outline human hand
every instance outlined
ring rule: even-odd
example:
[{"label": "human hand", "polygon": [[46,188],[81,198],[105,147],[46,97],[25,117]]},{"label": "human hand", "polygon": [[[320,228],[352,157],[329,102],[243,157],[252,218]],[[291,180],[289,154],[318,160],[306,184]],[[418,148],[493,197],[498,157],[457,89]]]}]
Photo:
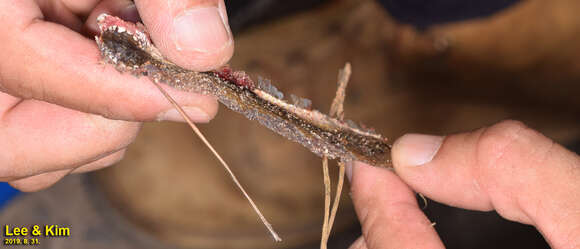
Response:
[{"label": "human hand", "polygon": [[350,169],[352,199],[362,225],[363,235],[350,248],[444,248],[431,223],[419,209],[412,189],[436,201],[461,208],[483,211],[495,210],[506,219],[535,226],[553,248],[580,248],[580,157],[519,122],[505,121],[498,124],[472,132],[441,137],[418,135],[405,135],[395,142],[392,153],[395,172],[358,163]]},{"label": "human hand", "polygon": [[[85,172],[108,166],[120,160],[126,148],[134,139],[142,121],[161,120],[182,121],[178,113],[146,78],[136,78],[128,74],[120,74],[112,66],[102,65],[98,49],[92,37],[97,32],[96,19],[100,13],[109,13],[134,22],[141,18],[157,46],[168,59],[184,67],[195,70],[206,70],[220,66],[229,60],[233,52],[233,39],[229,28],[223,0],[194,1],[178,0],[171,1],[161,0],[142,1],[116,0],[86,0],[16,1],[0,1],[0,19],[4,27],[0,30],[0,46],[3,50],[0,60],[0,172],[0,179],[23,191],[35,191],[51,185],[69,173]],[[177,91],[165,88],[183,106],[193,120],[199,122],[208,122],[217,113],[217,101],[212,97]]]}]

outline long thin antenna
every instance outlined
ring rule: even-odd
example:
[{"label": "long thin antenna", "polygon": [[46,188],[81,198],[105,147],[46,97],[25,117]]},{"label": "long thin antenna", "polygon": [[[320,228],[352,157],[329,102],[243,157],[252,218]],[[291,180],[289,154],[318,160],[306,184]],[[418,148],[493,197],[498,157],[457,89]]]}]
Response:
[{"label": "long thin antenna", "polygon": [[251,198],[247,193],[238,180],[228,165],[208,141],[205,137],[177,102],[161,87],[159,83],[152,81],[152,82],[160,91],[165,97],[178,111],[183,117],[195,133],[204,143],[211,151],[223,166],[231,177],[237,186],[249,202],[254,210],[257,214],[272,236],[275,241],[278,242],[283,241],[279,236],[274,230],[272,226],[266,219]]}]

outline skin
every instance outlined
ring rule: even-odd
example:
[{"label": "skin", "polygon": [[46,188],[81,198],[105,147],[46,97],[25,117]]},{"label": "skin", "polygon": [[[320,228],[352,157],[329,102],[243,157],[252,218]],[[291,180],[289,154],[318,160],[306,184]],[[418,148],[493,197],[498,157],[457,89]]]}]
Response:
[{"label": "skin", "polygon": [[506,219],[535,226],[553,248],[580,248],[580,157],[539,133],[516,121],[506,121],[471,132],[440,137],[415,134],[408,134],[396,140],[392,153],[395,172],[358,163],[350,169],[352,199],[364,233],[350,248],[445,248],[434,228],[418,206],[414,191],[421,193],[435,201],[462,208],[483,211],[495,210]]},{"label": "skin", "polygon": [[[119,0],[60,0],[46,0],[28,1],[0,1],[0,19],[4,25],[0,32],[0,47],[4,48],[0,64],[0,141],[0,179],[23,191],[35,191],[50,186],[67,174],[91,171],[111,165],[122,158],[126,148],[134,139],[141,126],[140,122],[158,120],[183,121],[159,91],[145,78],[136,78],[127,74],[119,74],[113,67],[103,65],[93,37],[97,30],[96,17],[101,13],[109,13],[133,21],[141,19],[150,31],[152,38],[167,57],[181,66],[194,70],[206,70],[218,67],[228,61],[233,52],[233,40],[227,22],[223,0],[208,1],[162,0],[137,1]],[[217,113],[217,101],[211,97],[166,89],[183,107],[195,122],[208,122]],[[175,24],[182,15],[197,20],[196,25],[181,21],[180,30]],[[170,35],[178,32],[184,36]]]}]

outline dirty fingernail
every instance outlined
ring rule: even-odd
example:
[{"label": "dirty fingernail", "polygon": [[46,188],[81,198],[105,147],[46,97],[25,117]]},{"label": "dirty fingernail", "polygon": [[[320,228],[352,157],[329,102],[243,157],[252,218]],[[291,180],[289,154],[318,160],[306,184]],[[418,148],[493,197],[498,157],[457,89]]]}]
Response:
[{"label": "dirty fingernail", "polygon": [[232,38],[230,30],[224,17],[220,13],[218,7],[201,7],[192,9],[186,10],[174,19],[173,27],[174,41],[178,50],[185,50],[196,51],[206,53],[212,53],[217,52],[225,48],[228,44],[232,42]]},{"label": "dirty fingernail", "polygon": [[418,166],[423,165],[429,162],[433,159],[440,147],[444,138],[445,137],[437,136],[418,134],[407,134],[397,140],[393,148],[393,162],[403,166]]},{"label": "dirty fingernail", "polygon": [[[182,108],[188,116],[193,122],[200,123],[206,123],[211,120],[210,116],[199,108],[193,107],[184,106]],[[179,113],[177,109],[171,109],[161,113],[157,117],[157,121],[168,121],[181,122],[185,122],[185,120],[181,114]]]}]

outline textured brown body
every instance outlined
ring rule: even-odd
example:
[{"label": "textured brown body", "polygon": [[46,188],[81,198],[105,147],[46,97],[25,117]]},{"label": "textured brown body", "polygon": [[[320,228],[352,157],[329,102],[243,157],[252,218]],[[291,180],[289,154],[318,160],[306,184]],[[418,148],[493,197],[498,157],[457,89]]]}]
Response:
[{"label": "textured brown body", "polygon": [[[155,81],[167,84],[178,89],[213,95],[223,104],[229,108],[244,115],[249,119],[256,120],[268,128],[289,139],[301,144],[319,156],[325,155],[331,158],[340,158],[347,161],[356,160],[365,162],[377,166],[390,167],[390,146],[385,138],[371,131],[366,131],[325,115],[315,110],[311,110],[292,105],[283,100],[275,93],[268,91],[272,86],[260,84],[257,88],[243,72],[234,72],[237,77],[226,77],[220,71],[204,72],[197,72],[184,69],[162,58],[147,37],[144,30],[135,30],[128,32],[129,28],[117,29],[126,25],[133,25],[111,16],[106,16],[107,20],[101,23],[101,35],[97,40],[104,59],[115,66],[119,71],[128,71],[136,75],[144,75]],[[229,69],[223,69],[230,73]]]}]

